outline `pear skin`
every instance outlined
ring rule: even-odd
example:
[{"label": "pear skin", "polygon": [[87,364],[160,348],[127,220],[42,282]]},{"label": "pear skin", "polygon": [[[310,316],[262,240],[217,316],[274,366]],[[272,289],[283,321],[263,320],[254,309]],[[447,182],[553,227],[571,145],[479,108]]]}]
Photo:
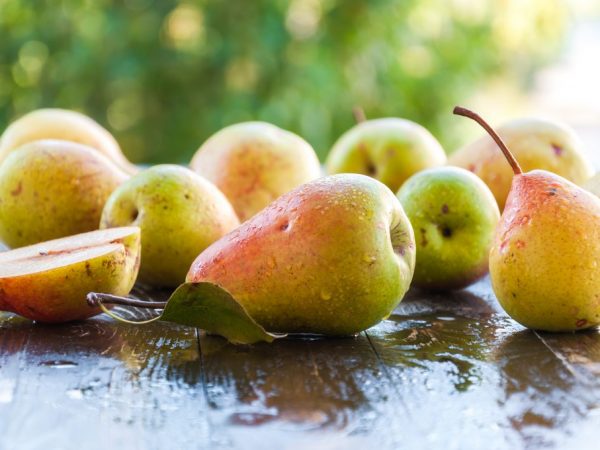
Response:
[{"label": "pear skin", "polygon": [[33,142],[10,154],[0,165],[0,239],[9,247],[14,248],[98,229],[102,210],[109,195],[123,182],[128,178],[127,174],[102,155],[86,146],[72,142],[46,140]]},{"label": "pear skin", "polygon": [[367,176],[351,174],[342,174],[321,178],[305,184],[282,196],[254,217],[201,253],[191,267],[186,280],[193,282],[207,281],[215,283],[230,292],[256,321],[270,331],[315,333],[331,335],[349,335],[370,327],[389,315],[407,291],[413,275],[415,262],[415,246],[413,230],[398,200],[385,185]]},{"label": "pear skin", "polygon": [[[589,179],[593,173],[593,168],[582,149],[583,144],[573,130],[562,124],[540,118],[523,118],[510,121],[499,127],[497,132],[511,151],[525,172],[536,169],[543,169],[557,174],[579,185]],[[510,189],[513,172],[491,138],[486,135],[453,153],[449,158],[448,164],[464,168],[473,172],[486,183],[494,195],[501,210],[503,209]]]},{"label": "pear skin", "polygon": [[277,198],[304,183],[319,177],[321,173],[320,164],[315,152],[308,142],[295,134],[265,122],[245,122],[226,127],[213,135],[201,146],[192,159],[190,166],[194,171],[206,178],[218,187],[230,201],[241,222],[245,221],[264,208]]},{"label": "pear skin", "polygon": [[136,173],[138,169],[127,160],[114,137],[104,128],[94,120],[76,111],[54,108],[46,108],[33,111],[21,117],[9,125],[0,138],[0,162],[4,160],[10,153],[33,141],[51,139],[70,141],[85,145],[98,151],[128,173]]},{"label": "pear skin", "polygon": [[100,308],[90,308],[86,301],[87,293],[98,290],[115,295],[127,295],[133,286],[138,272],[140,256],[140,230],[135,226],[96,231],[72,236],[0,253],[0,310],[10,311],[35,321],[50,323],[58,323],[83,319],[101,313]]}]

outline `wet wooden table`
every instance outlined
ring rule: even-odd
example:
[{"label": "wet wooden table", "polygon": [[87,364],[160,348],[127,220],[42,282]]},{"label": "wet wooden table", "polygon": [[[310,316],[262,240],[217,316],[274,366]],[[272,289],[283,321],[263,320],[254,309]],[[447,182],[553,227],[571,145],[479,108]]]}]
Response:
[{"label": "wet wooden table", "polygon": [[600,430],[600,332],[559,335],[533,333],[512,322],[499,308],[486,279],[467,290],[441,296],[412,292],[386,321],[352,339],[286,339],[270,345],[234,346],[218,337],[206,336],[197,329],[157,322],[139,327],[118,323],[105,316],[64,326],[41,326],[5,313],[0,319],[0,449],[199,449],[210,448],[345,449],[349,448],[408,449],[599,448],[597,435]]}]

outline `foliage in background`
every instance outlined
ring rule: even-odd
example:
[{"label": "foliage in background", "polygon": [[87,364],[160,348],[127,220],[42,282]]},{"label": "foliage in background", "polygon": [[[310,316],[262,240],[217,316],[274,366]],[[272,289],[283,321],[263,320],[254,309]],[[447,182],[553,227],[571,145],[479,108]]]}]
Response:
[{"label": "foliage in background", "polygon": [[323,158],[336,138],[352,124],[351,107],[361,104],[369,116],[403,116],[428,126],[449,150],[460,141],[450,107],[465,100],[485,78],[504,74],[524,83],[536,68],[554,54],[561,41],[568,17],[562,0],[210,0],[181,2],[170,0],[0,0],[0,130],[15,118],[37,107],[52,106],[82,110],[112,130],[131,159],[137,162],[185,162],[208,136],[227,124],[248,120],[266,120],[305,136]]}]

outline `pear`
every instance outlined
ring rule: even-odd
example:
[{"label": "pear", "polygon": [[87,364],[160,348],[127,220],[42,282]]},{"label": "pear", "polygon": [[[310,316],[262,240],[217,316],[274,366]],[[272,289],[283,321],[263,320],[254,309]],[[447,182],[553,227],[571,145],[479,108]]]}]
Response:
[{"label": "pear", "polygon": [[97,308],[90,308],[86,302],[86,294],[91,291],[99,290],[116,295],[127,295],[133,286],[138,272],[140,247],[140,230],[136,227],[125,227],[96,231],[67,237],[9,251],[0,253],[0,310],[13,312],[39,322],[57,323],[83,319],[102,312]]},{"label": "pear", "polygon": [[369,177],[355,174],[342,174],[321,178],[305,184],[282,196],[254,217],[207,248],[194,262],[187,276],[189,282],[212,282],[227,290],[244,308],[255,321],[270,331],[315,333],[331,335],[346,335],[356,333],[377,323],[389,315],[409,288],[415,266],[415,245],[412,227],[397,198],[385,185]]},{"label": "pear", "polygon": [[192,169],[216,185],[226,196],[233,206],[240,220],[245,221],[279,197],[292,189],[321,175],[320,163],[312,147],[307,142],[297,135],[265,122],[246,122],[229,126],[216,133],[205,142],[195,154],[190,164]]},{"label": "pear", "polygon": [[[583,148],[583,144],[572,129],[563,124],[541,118],[522,118],[510,121],[499,127],[497,132],[509,148],[524,170],[543,169],[556,173],[579,185],[589,179],[593,173],[593,167],[586,157]],[[497,149],[493,139],[486,135],[453,153],[449,158],[448,164],[468,169],[481,178],[491,189],[501,210],[503,209],[510,189],[513,172]]]},{"label": "pear", "polygon": [[129,173],[135,173],[138,169],[127,160],[114,137],[104,128],[92,119],[78,112],[55,108],[34,110],[13,122],[4,132],[0,138],[0,162],[4,160],[9,154],[26,144],[34,141],[50,139],[70,141],[82,144],[92,148],[104,155],[123,170]]},{"label": "pear", "polygon": [[98,229],[102,209],[109,195],[129,176],[104,156],[84,145],[65,141],[46,140],[33,142],[10,154],[0,166],[0,239],[9,247],[14,248],[93,230]]},{"label": "pear", "polygon": [[469,117],[479,122],[499,145],[514,173],[511,189],[496,232],[489,259],[492,287],[501,305],[512,318],[528,328],[549,331],[571,331],[593,327],[600,324],[600,199],[561,176],[542,170],[534,170],[524,173],[517,161],[501,139],[487,123],[473,112],[457,107],[455,113]]},{"label": "pear", "polygon": [[587,181],[583,186],[583,187],[597,196],[600,197],[600,173],[597,173],[597,174]]},{"label": "pear", "polygon": [[129,225],[141,227],[142,243],[142,255],[139,279],[150,285],[162,287],[176,286],[183,282],[191,264],[201,251],[230,231],[239,226],[239,221],[226,197],[211,183],[187,168],[174,165],[159,165],[138,173],[115,190],[106,202],[101,219],[101,228]]},{"label": "pear", "polygon": [[395,118],[385,118],[370,120],[364,120],[360,118],[360,122],[340,137],[331,149],[326,162],[327,173],[331,174],[342,173],[358,173],[371,176],[382,182],[395,192],[399,189],[406,179],[418,172],[425,169],[444,165],[446,161],[446,155],[441,145],[429,131],[417,123],[405,119]]}]

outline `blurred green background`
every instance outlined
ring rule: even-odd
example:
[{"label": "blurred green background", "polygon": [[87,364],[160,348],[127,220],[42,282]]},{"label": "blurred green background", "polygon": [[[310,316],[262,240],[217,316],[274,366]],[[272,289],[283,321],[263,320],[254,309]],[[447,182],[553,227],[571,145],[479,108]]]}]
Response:
[{"label": "blurred green background", "polygon": [[36,108],[53,106],[78,110],[91,116],[113,132],[129,158],[135,162],[186,162],[206,138],[227,124],[249,120],[266,120],[304,136],[323,160],[334,140],[353,123],[351,107],[361,104],[369,117],[400,116],[414,120],[429,128],[449,152],[464,141],[462,124],[450,114],[453,104],[464,103],[492,78],[526,89],[535,70],[552,59],[559,50],[569,23],[569,12],[564,0],[249,0],[216,1],[128,0],[46,1],[0,0],[0,131],[13,119]]}]

